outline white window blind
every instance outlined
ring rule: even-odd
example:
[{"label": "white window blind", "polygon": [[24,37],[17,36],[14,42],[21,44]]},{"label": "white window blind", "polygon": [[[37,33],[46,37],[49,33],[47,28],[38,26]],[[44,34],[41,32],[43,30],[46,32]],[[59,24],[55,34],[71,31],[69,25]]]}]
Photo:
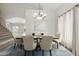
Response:
[{"label": "white window blind", "polygon": [[61,43],[63,43],[67,48],[72,49],[72,38],[73,26],[73,10],[70,10],[70,11],[65,14],[64,14],[58,18],[58,31],[60,32],[61,36],[60,37]]}]

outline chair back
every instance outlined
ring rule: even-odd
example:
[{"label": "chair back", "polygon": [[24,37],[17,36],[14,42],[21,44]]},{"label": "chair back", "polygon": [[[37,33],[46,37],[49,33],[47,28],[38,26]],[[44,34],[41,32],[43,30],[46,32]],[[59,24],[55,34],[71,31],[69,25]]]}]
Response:
[{"label": "chair back", "polygon": [[53,37],[51,36],[43,36],[40,44],[41,48],[41,49],[45,50],[49,50],[52,49],[52,43]]},{"label": "chair back", "polygon": [[34,48],[34,41],[33,36],[27,36],[23,38],[24,49],[27,50],[33,50]]}]

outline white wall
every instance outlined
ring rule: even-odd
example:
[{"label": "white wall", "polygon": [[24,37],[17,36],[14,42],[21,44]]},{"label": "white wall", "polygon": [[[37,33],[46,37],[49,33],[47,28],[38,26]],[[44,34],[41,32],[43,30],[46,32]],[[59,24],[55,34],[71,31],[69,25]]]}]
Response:
[{"label": "white wall", "polygon": [[[4,23],[5,25],[5,20],[7,20],[15,17],[24,18],[26,21],[26,33],[29,34],[33,33],[34,31],[34,24],[33,20],[32,16],[33,18],[32,14],[32,12],[33,14],[32,9],[28,9],[23,7],[24,6],[19,6],[13,5],[15,6],[11,5],[1,5],[1,13],[2,11],[1,17],[3,18],[2,23],[5,27]],[[51,10],[45,10],[46,14],[47,12],[47,17],[45,21],[43,21],[40,23],[39,24],[37,27],[36,25],[37,29],[36,31],[48,33],[49,35],[53,35],[56,31],[57,33],[57,20],[55,18],[54,12]],[[34,10],[34,9],[33,8],[33,10]],[[43,22],[43,23],[42,24],[42,22]]]}]

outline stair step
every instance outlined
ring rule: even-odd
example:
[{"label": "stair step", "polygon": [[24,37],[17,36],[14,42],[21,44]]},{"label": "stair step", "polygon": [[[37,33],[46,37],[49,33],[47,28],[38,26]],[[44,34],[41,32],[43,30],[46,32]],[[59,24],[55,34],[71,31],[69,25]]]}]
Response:
[{"label": "stair step", "polygon": [[3,50],[3,53],[5,49],[11,46],[13,46],[14,40],[12,33],[6,28],[4,26],[0,25],[0,54]]}]

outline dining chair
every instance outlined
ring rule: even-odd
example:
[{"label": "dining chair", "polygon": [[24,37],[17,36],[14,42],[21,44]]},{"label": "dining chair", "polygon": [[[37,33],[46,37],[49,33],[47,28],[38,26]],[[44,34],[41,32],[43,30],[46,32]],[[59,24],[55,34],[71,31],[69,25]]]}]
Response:
[{"label": "dining chair", "polygon": [[23,38],[14,38],[14,48],[18,47],[22,49],[23,47]]},{"label": "dining chair", "polygon": [[46,50],[50,52],[50,56],[52,56],[52,50],[51,52],[52,48],[52,43],[53,37],[51,36],[43,36],[40,44],[42,50],[42,54],[44,57],[44,51]]},{"label": "dining chair", "polygon": [[33,36],[27,36],[23,37],[24,50],[26,52],[24,53],[26,56],[27,51],[32,52],[32,55],[34,55],[34,49],[35,49],[37,44],[34,42],[34,40]]},{"label": "dining chair", "polygon": [[55,43],[57,43],[57,49],[60,43],[61,43],[60,34],[59,32],[58,32],[54,34],[53,37]]}]

